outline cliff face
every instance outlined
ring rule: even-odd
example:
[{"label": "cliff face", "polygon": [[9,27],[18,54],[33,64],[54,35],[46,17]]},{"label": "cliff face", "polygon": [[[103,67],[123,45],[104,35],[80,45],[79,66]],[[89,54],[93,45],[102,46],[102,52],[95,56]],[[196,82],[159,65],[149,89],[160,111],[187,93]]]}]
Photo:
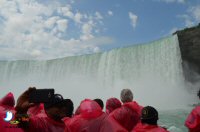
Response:
[{"label": "cliff face", "polygon": [[178,36],[180,47],[183,62],[183,66],[185,77],[188,81],[193,82],[197,81],[197,79],[200,80],[197,77],[197,74],[200,75],[200,23],[199,25],[195,27],[189,28],[179,31],[178,31],[173,34],[177,34]]}]

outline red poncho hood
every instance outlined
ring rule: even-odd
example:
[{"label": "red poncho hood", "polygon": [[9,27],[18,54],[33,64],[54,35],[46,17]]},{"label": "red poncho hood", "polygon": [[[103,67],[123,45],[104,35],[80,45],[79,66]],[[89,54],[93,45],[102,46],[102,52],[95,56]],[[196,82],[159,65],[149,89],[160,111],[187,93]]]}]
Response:
[{"label": "red poncho hood", "polygon": [[84,118],[95,118],[99,116],[103,113],[101,108],[95,101],[88,99],[86,99],[82,101],[80,105],[80,116]]},{"label": "red poncho hood", "polygon": [[0,105],[11,106],[9,107],[14,107],[15,103],[15,101],[13,93],[10,92],[0,100]]},{"label": "red poncho hood", "polygon": [[116,109],[120,107],[121,107],[121,102],[116,98],[111,98],[107,100],[106,105],[106,113],[108,114],[115,110]]}]

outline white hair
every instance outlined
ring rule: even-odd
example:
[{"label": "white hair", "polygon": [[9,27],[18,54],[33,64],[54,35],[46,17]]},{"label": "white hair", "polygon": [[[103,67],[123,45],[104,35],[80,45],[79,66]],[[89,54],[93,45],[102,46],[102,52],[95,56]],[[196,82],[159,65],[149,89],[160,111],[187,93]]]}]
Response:
[{"label": "white hair", "polygon": [[129,89],[123,89],[121,92],[121,100],[123,103],[128,102],[134,101],[133,100],[133,94],[131,90]]}]

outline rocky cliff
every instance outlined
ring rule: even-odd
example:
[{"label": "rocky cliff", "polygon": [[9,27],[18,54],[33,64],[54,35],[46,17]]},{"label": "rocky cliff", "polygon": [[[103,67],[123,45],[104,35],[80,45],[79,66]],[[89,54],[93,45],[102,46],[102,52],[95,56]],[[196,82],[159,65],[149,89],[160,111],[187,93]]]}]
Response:
[{"label": "rocky cliff", "polygon": [[175,32],[174,34],[177,34],[178,36],[180,47],[183,62],[183,66],[185,77],[186,79],[191,82],[197,82],[195,81],[199,80],[200,70],[200,23],[198,26],[190,28],[186,28],[186,29]]}]

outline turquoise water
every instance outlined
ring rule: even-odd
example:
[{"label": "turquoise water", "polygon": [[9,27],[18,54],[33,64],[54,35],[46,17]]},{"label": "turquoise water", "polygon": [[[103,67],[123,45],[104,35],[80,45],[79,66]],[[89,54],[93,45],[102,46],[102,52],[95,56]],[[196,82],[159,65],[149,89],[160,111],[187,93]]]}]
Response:
[{"label": "turquoise water", "polygon": [[178,110],[163,111],[159,111],[159,115],[160,119],[159,118],[159,123],[162,127],[162,125],[166,127],[172,132],[188,132],[188,130],[184,125],[185,121],[187,117],[190,112],[190,110],[188,109],[186,110],[182,109],[176,109]]}]

